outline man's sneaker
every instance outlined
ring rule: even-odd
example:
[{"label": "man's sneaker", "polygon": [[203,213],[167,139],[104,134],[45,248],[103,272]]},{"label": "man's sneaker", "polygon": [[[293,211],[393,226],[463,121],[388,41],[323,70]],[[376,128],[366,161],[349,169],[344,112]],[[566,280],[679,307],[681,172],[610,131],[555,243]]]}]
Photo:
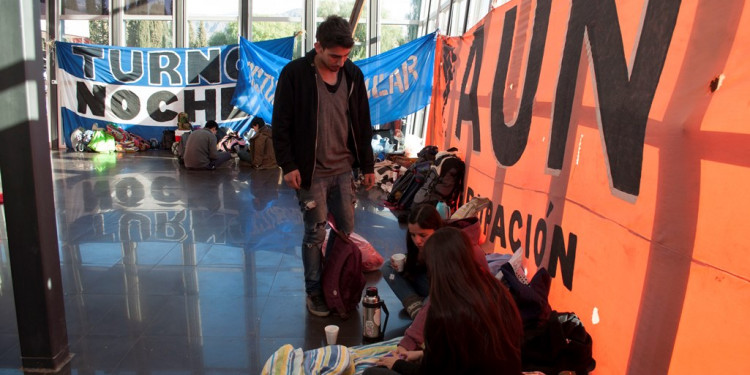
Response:
[{"label": "man's sneaker", "polygon": [[312,314],[316,316],[323,317],[330,315],[330,311],[327,306],[322,295],[320,294],[308,294],[306,298],[306,303],[308,311]]}]

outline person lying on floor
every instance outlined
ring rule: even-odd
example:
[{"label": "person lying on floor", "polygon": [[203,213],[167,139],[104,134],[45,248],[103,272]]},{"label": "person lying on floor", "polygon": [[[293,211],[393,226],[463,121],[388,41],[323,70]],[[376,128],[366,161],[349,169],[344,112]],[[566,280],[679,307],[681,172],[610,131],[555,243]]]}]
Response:
[{"label": "person lying on floor", "polygon": [[[402,303],[405,310],[413,321],[423,306],[428,295],[429,285],[425,263],[423,247],[425,243],[435,231],[444,226],[453,226],[454,222],[444,222],[436,208],[430,204],[420,204],[412,207],[407,222],[406,246],[407,250],[406,259],[403,272],[398,272],[388,260],[380,270],[387,283]],[[476,243],[471,248],[472,255],[478,262],[488,268],[485,254]]]},{"label": "person lying on floor", "polygon": [[426,310],[424,350],[403,352],[395,351],[379,359],[376,366],[364,370],[364,375],[411,374],[423,373],[430,374],[521,374],[521,343],[523,332],[521,317],[514,301],[508,290],[484,267],[478,264],[472,255],[473,244],[467,235],[457,228],[445,227],[434,232],[424,245],[425,261],[430,277],[430,309]]}]

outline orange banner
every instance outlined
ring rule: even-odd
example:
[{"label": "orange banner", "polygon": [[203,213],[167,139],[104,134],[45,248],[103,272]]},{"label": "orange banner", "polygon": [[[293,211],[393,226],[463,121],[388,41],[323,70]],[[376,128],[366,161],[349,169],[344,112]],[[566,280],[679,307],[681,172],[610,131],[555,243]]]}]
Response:
[{"label": "orange banner", "polygon": [[742,261],[749,249],[743,227],[750,212],[750,122],[750,63],[750,11],[743,0],[695,1],[536,0],[510,2],[494,10],[460,38],[441,38],[436,56],[436,76],[427,142],[443,149],[458,147],[467,165],[465,199],[477,196],[490,197],[494,204],[483,213],[488,250],[507,253],[522,246],[529,275],[546,266],[553,278],[550,301],[554,310],[577,312],[594,340],[595,374],[709,374],[750,372],[747,354],[750,349],[750,261]]}]

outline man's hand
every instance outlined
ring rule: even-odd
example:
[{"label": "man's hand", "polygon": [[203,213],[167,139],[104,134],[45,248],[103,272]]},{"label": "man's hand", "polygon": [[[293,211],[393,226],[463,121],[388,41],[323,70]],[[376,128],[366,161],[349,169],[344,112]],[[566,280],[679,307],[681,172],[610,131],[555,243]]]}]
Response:
[{"label": "man's hand", "polygon": [[366,190],[369,190],[374,186],[375,182],[375,177],[374,173],[364,174],[364,179],[363,184],[366,188]]},{"label": "man's hand", "polygon": [[301,185],[301,176],[299,170],[296,169],[284,175],[284,180],[288,186],[296,190],[299,190]]}]

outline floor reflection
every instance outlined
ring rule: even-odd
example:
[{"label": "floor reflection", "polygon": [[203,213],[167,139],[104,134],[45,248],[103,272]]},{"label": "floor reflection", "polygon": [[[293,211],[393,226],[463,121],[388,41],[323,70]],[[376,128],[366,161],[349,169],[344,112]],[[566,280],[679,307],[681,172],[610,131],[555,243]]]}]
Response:
[{"label": "floor reflection", "polygon": [[[284,343],[307,349],[321,346],[325,339],[323,327],[331,323],[340,325],[339,343],[351,346],[361,344],[361,318],[357,314],[344,321],[337,317],[319,318],[306,314],[300,248],[302,224],[294,192],[283,184],[280,170],[259,171],[236,165],[213,171],[185,171],[167,152],[155,151],[133,154],[100,155],[62,151],[52,154],[57,222],[69,341],[74,356],[67,373],[170,374],[189,373],[258,374],[268,356]],[[356,232],[367,238],[384,257],[403,250],[404,230],[381,204],[383,197],[380,191],[361,192],[356,212]],[[4,217],[2,213],[0,227],[0,333],[0,374],[20,374],[20,359]],[[392,308],[386,338],[401,335],[408,322],[378,271],[367,275],[368,285],[377,285],[384,300]]]}]

